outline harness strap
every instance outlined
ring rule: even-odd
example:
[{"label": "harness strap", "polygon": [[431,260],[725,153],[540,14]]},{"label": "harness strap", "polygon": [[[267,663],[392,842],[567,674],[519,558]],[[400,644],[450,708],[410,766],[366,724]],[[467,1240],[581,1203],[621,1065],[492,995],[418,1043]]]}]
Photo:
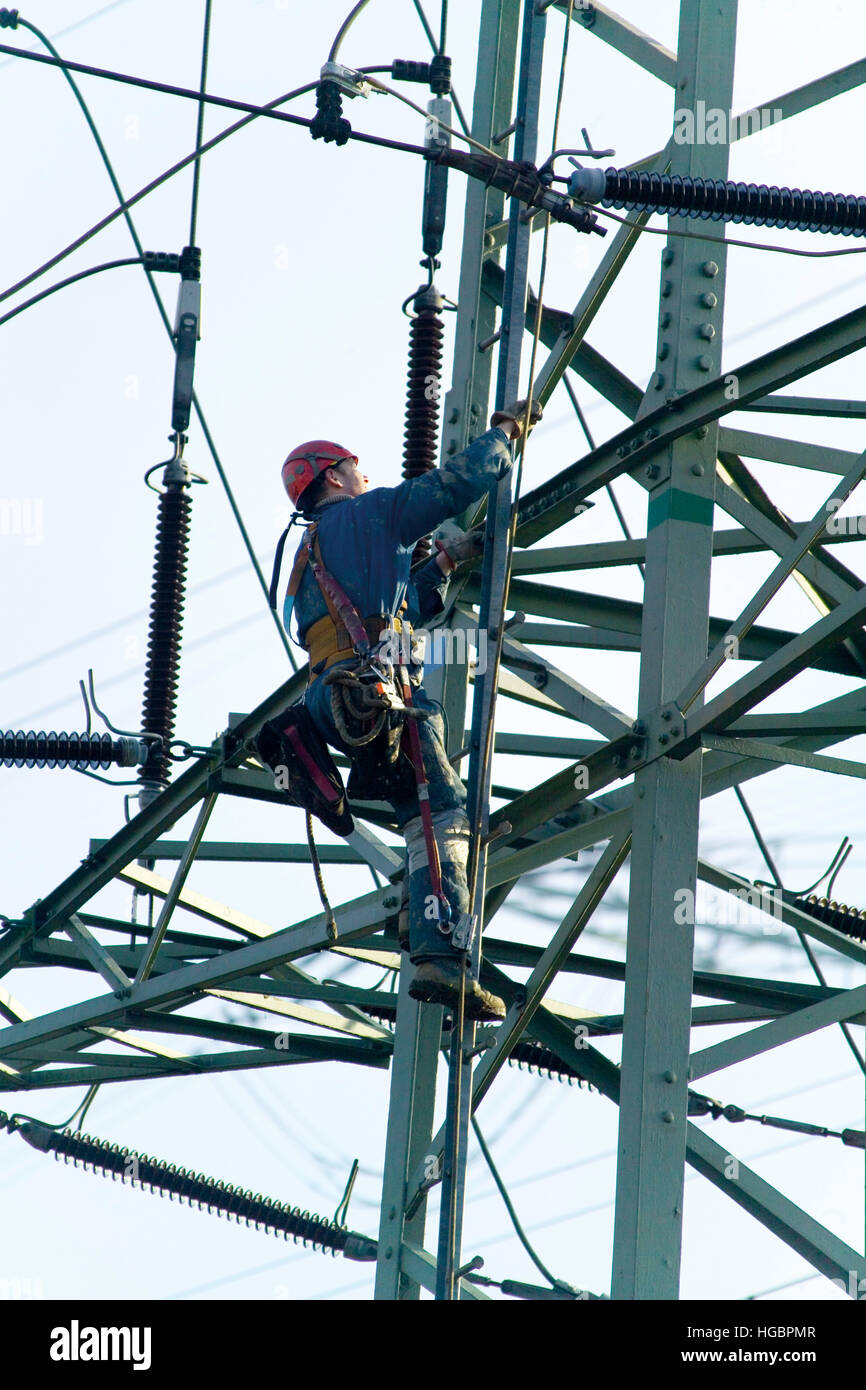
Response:
[{"label": "harness strap", "polygon": [[365,653],[370,647],[361,617],[349,598],[331,573],[324,568],[315,524],[308,530],[311,535],[312,552],[310,561],[314,575],[319,585],[335,627],[342,622],[352,642],[353,647]]}]

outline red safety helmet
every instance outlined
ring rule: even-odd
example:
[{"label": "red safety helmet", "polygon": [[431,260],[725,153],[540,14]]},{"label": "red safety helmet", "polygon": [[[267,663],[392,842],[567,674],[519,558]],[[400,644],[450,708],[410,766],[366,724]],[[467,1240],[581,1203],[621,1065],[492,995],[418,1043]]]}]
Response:
[{"label": "red safety helmet", "polygon": [[334,442],[325,440],[312,440],[297,446],[288,456],[282,467],[282,482],[293,504],[297,506],[302,492],[324,471],[348,458],[358,463],[358,458],[349,451]]}]

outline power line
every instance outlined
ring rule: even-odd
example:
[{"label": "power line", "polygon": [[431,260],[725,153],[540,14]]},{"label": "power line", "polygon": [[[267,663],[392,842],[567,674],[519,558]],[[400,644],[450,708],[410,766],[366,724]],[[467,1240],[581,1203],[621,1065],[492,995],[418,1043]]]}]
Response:
[{"label": "power line", "polygon": [[[122,213],[136,250],[144,265],[146,278],[168,337],[174,343],[174,332],[150,268],[146,261],[146,255],[111,161],[89,109],[73,77],[48,38],[28,21],[18,21],[42,42],[59,64],[91,131],[119,204],[116,216]],[[269,591],[222,463],[196,393],[192,391],[192,403],[199,423],[263,595],[268,601],[268,612],[294,672],[299,668],[278,615],[270,608]],[[199,159],[204,147],[197,138],[194,156],[196,164],[191,221],[193,233],[196,215]],[[202,88],[206,72],[209,37],[210,0],[208,0],[207,23],[203,45]],[[203,107],[199,104],[199,133]],[[7,296],[0,294],[0,301]]]},{"label": "power line", "polygon": [[[113,0],[111,3],[56,32],[51,36],[52,40],[56,40],[85,26],[120,6],[129,2],[129,0]],[[13,60],[9,58],[0,63],[0,69],[10,65]],[[24,27],[24,22],[19,18],[18,25]]]},{"label": "power line", "polygon": [[[19,675],[47,661],[55,659],[87,643],[110,634],[137,621],[147,615],[148,609],[142,608],[98,629],[94,629],[71,641],[33,657],[15,667],[0,673],[0,681]],[[190,587],[189,594],[198,593],[247,572],[245,564],[222,571],[209,579],[198,582]]]},{"label": "power line", "polygon": [[[206,86],[209,51],[212,0],[205,0],[205,9],[203,30],[200,85],[200,96],[198,107],[195,142],[197,150],[202,142],[205,105],[203,98]],[[192,192],[190,222],[189,245],[195,246],[201,159],[200,153],[194,163],[193,186]]]}]

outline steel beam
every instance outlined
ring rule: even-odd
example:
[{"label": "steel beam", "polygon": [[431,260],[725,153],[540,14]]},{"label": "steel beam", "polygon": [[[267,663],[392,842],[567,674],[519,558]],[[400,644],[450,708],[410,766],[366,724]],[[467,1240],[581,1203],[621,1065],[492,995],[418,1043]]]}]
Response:
[{"label": "steel beam", "polygon": [[866,418],[866,401],[851,400],[840,398],[826,398],[779,394],[759,398],[741,407],[744,410],[769,413],[798,414],[831,418]]},{"label": "steel beam", "polygon": [[404,1241],[423,1246],[426,1211],[426,1196],[407,1215],[407,1178],[430,1151],[435,1095],[435,1076],[441,1042],[442,1008],[420,1005],[407,994],[412,972],[401,969],[394,1047],[379,1230],[379,1251],[374,1298],[395,1301],[416,1301],[420,1295],[419,1279],[411,1277],[412,1261],[404,1262]]},{"label": "steel beam", "polygon": [[[660,402],[639,420],[520,499],[517,541],[522,545],[533,543],[573,518],[575,505],[624,473],[644,468],[674,441],[720,419],[725,414],[866,346],[866,309],[856,309],[730,372],[693,385],[690,390],[671,389],[672,373],[656,372],[650,388]],[[694,146],[705,152],[726,147]],[[738,394],[732,396],[731,379],[736,381]],[[708,261],[704,251],[700,264]]]},{"label": "steel beam", "polygon": [[[576,3],[571,6],[572,20],[582,24],[584,28],[672,88],[676,82],[677,56],[659,42],[630,23],[603,4]],[[551,7],[568,14],[569,10],[568,0],[554,0]]]},{"label": "steel beam", "polygon": [[832,997],[800,1009],[781,1018],[692,1054],[689,1064],[690,1079],[695,1081],[714,1072],[739,1063],[843,1020],[852,1019],[861,1014],[866,1004],[866,985],[854,989],[837,991]]},{"label": "steel beam", "polygon": [[[30,1042],[59,1037],[69,1030],[122,1020],[127,1009],[140,1010],[184,1000],[190,1001],[207,989],[225,984],[247,973],[261,971],[296,957],[327,948],[330,944],[326,914],[319,914],[302,923],[206,961],[169,971],[128,989],[123,999],[115,995],[102,996],[54,1011],[41,1018],[0,1029],[0,1054],[5,1055],[24,1049]],[[381,901],[389,890],[381,890],[334,910],[340,939],[350,942],[370,934],[381,922],[385,914]]]},{"label": "steel beam", "polygon": [[[674,764],[666,758],[636,774],[633,814],[612,1287],[613,1299],[672,1299],[678,1296],[687,1110],[687,1071],[691,1009],[693,927],[672,928],[672,909],[678,889],[695,889],[702,761],[699,754]],[[643,716],[665,704],[704,658],[709,622],[709,588],[717,428],[714,416],[703,439],[668,434],[656,462],[658,482],[649,499],[639,710]],[[719,369],[726,264],[724,247],[715,248],[711,262],[701,242],[670,239],[663,252],[659,323],[659,369],[649,387],[657,399],[664,389],[674,402],[682,391],[702,396],[701,378]],[[731,106],[737,8],[733,1],[723,9],[711,0],[681,0],[676,91],[678,103],[694,106],[698,98],[726,111]],[[726,179],[729,148],[696,144],[672,150],[672,174]],[[657,412],[649,410],[640,423],[644,428]],[[684,226],[681,219],[670,219],[672,229]]]}]

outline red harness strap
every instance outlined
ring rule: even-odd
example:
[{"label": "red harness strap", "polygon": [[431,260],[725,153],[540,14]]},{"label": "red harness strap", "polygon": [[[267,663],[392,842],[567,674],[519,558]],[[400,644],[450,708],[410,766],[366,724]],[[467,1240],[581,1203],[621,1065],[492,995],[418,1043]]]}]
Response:
[{"label": "red harness strap", "polygon": [[[356,651],[365,654],[369,649],[369,640],[362,620],[353,604],[335,578],[324,568],[317,533],[317,522],[308,527],[293,566],[288,589],[289,596],[295,597],[304,570],[309,563],[326,603],[332,622],[343,624]],[[438,903],[440,925],[450,923],[451,909],[442,887],[441,863],[433,826],[429,797],[429,787],[424,766],[423,754],[417,720],[410,716],[406,718],[404,731],[412,764],[415,772],[418,800],[432,889]],[[405,706],[412,708],[411,686],[404,667],[397,668]],[[302,756],[300,747],[296,746],[296,752]]]}]

